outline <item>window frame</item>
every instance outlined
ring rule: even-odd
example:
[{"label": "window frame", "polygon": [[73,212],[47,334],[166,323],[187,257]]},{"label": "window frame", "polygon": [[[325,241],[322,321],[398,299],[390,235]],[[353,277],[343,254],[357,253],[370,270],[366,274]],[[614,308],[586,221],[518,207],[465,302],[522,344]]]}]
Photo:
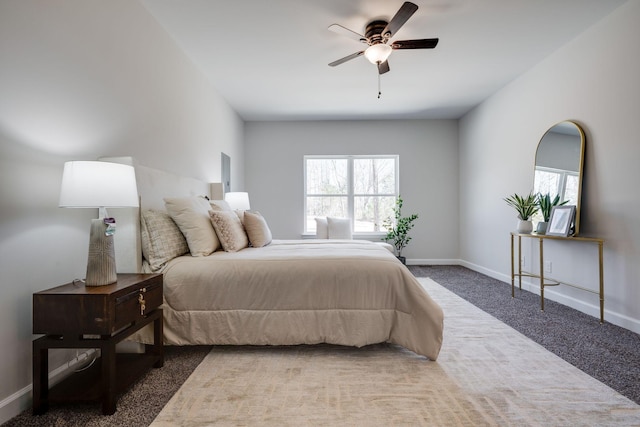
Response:
[{"label": "window frame", "polygon": [[[542,166],[536,166],[534,171],[534,184],[540,181],[535,176],[536,172],[542,172],[558,175],[558,181],[555,194],[551,193],[551,198],[555,198],[555,195],[559,195],[559,201],[567,200],[566,195],[568,177],[574,177],[579,179],[579,173],[575,171],[572,171]],[[542,214],[539,210],[532,218],[533,221],[538,222],[544,221]],[[534,187],[534,191],[536,194],[540,193],[540,189]]]},{"label": "window frame", "polygon": [[[399,190],[400,173],[399,168],[399,155],[395,154],[377,154],[373,155],[303,155],[303,236],[308,236],[315,235],[315,230],[311,230],[307,229],[307,201],[309,197],[347,197],[347,212],[350,223],[351,230],[354,237],[380,237],[388,234],[384,231],[374,232],[357,232],[354,230],[355,218],[355,198],[364,196],[391,197],[398,198],[400,193]],[[307,160],[315,160],[317,159],[340,160],[347,160],[347,194],[307,194]],[[395,176],[393,193],[385,193],[367,194],[355,193],[354,161],[364,159],[390,159],[394,161]]]},{"label": "window frame", "polygon": [[[579,178],[579,173],[575,171],[571,171],[562,169],[552,168],[548,167],[536,166],[536,170],[534,172],[534,176],[537,171],[554,174],[558,176],[558,183],[556,193],[560,196],[560,200],[566,200],[567,181],[569,176]],[[539,193],[539,190],[535,189],[533,190]],[[552,196],[555,197],[555,195]]]}]

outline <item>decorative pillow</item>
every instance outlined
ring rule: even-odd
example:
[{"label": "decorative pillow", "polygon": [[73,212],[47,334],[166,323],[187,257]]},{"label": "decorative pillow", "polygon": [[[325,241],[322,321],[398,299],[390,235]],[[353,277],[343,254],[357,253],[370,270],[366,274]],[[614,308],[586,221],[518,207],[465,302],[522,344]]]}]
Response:
[{"label": "decorative pillow", "polygon": [[247,235],[236,213],[232,211],[212,211],[214,210],[210,211],[209,210],[210,220],[216,232],[223,249],[227,252],[235,252],[247,247],[249,243]]},{"label": "decorative pillow", "polygon": [[350,220],[345,218],[339,218],[327,217],[328,233],[328,239],[352,239],[352,236]]},{"label": "decorative pillow", "polygon": [[209,202],[205,199],[201,197],[187,197],[185,198],[164,198],[165,206],[169,214],[178,226],[185,237],[189,247],[190,252],[192,256],[208,256],[220,247],[220,243],[211,223],[208,213],[210,208]]},{"label": "decorative pillow", "polygon": [[272,239],[272,234],[263,216],[258,212],[245,211],[243,224],[251,246],[256,247],[262,247],[271,243]]},{"label": "decorative pillow", "polygon": [[327,218],[315,218],[316,224],[316,238],[319,239],[327,239],[329,238],[328,233],[328,229]]},{"label": "decorative pillow", "polygon": [[184,236],[178,227],[168,214],[164,212],[153,210],[146,210],[141,213],[141,240],[142,250],[144,257],[148,262],[152,271],[155,272],[161,269],[166,263],[172,259],[185,254],[190,251]]},{"label": "decorative pillow", "polygon": [[211,200],[209,201],[211,210],[226,211],[233,211],[233,210],[227,202],[223,200]]}]

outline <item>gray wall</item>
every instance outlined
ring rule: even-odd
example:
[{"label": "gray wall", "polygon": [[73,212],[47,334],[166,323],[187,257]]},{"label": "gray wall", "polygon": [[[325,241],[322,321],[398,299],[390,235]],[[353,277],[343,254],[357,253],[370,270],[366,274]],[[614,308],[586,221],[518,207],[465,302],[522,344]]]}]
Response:
[{"label": "gray wall", "polygon": [[275,238],[288,239],[299,239],[303,229],[303,155],[310,154],[398,154],[400,166],[400,192],[404,200],[403,212],[407,214],[416,213],[420,216],[411,234],[413,238],[402,254],[412,260],[458,260],[458,166],[457,121],[450,120],[426,121],[410,121],[247,122],[245,127],[246,171],[246,189],[250,194],[252,209],[257,209],[265,216]]},{"label": "gray wall", "polygon": [[[32,293],[85,276],[90,219],[97,216],[97,210],[57,208],[63,162],[76,159],[95,159],[105,156],[134,156],[139,163],[210,181],[220,181],[220,151],[232,155],[233,182],[243,185],[243,123],[143,7],[132,1],[81,2],[60,0],[56,1],[0,1],[0,273],[0,424],[29,403],[31,381]],[[50,368],[55,369],[67,362],[75,351],[52,351]]]},{"label": "gray wall", "polygon": [[[640,114],[640,62],[636,40],[640,40],[640,2],[630,1],[459,121],[417,121],[250,123],[245,125],[140,4],[131,1],[85,2],[61,0],[52,2],[0,1],[0,201],[0,342],[0,424],[28,404],[31,380],[31,293],[85,275],[89,220],[95,213],[56,207],[63,164],[67,160],[129,155],[146,165],[210,181],[220,180],[220,151],[231,155],[234,190],[249,190],[253,208],[263,211],[277,238],[298,238],[302,229],[302,155],[399,153],[401,189],[407,211],[420,214],[413,238],[405,253],[409,259],[433,261],[462,259],[466,265],[507,281],[509,272],[509,232],[515,228],[515,213],[501,200],[507,195],[532,189],[534,153],[539,139],[550,126],[565,119],[578,120],[588,133],[581,231],[605,238],[606,319],[640,332],[640,228],[638,191],[640,147],[635,124]],[[557,244],[549,249],[555,272],[572,281],[594,286],[593,250]],[[560,287],[547,295],[596,315],[596,296]],[[68,353],[53,356],[52,369],[68,358]]]},{"label": "gray wall", "polygon": [[[637,43],[640,38],[640,2],[630,1],[466,115],[460,122],[460,155],[461,257],[471,266],[506,281],[510,273],[509,254],[509,232],[515,228],[516,215],[501,199],[515,192],[527,194],[533,187],[533,162],[538,141],[549,127],[562,120],[575,120],[584,127],[587,139],[580,233],[605,238],[605,319],[640,333],[640,215],[640,198],[637,187],[640,177],[637,121],[640,116],[640,56]],[[551,243],[545,251],[545,258],[552,261],[552,275],[563,280],[597,289],[597,250],[589,245]],[[598,296],[566,287],[545,291],[545,295],[594,315],[597,315]]]}]

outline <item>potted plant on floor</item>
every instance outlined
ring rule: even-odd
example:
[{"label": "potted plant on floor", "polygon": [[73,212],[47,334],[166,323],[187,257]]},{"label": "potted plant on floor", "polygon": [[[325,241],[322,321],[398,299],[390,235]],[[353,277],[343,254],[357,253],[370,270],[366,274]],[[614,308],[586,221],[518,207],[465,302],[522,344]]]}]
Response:
[{"label": "potted plant on floor", "polygon": [[539,234],[546,234],[547,227],[550,217],[551,212],[554,206],[562,206],[569,202],[566,200],[560,203],[560,196],[556,194],[556,197],[552,199],[549,193],[545,194],[538,194],[538,204],[540,212],[543,217],[543,221],[540,221],[537,226],[536,231]]},{"label": "potted plant on floor", "polygon": [[411,237],[408,234],[414,225],[414,221],[419,217],[416,213],[406,217],[403,217],[401,212],[403,204],[403,199],[398,195],[394,209],[394,218],[388,218],[384,221],[383,226],[387,230],[387,235],[382,240],[389,242],[394,246],[396,257],[404,264],[406,264],[406,258],[402,256],[402,249],[411,241]]},{"label": "potted plant on floor", "polygon": [[531,192],[526,196],[522,196],[515,194],[504,199],[508,205],[512,207],[516,210],[518,218],[517,231],[518,233],[527,234],[531,233],[533,229],[533,225],[531,221],[531,217],[536,214],[539,209],[537,197]]}]

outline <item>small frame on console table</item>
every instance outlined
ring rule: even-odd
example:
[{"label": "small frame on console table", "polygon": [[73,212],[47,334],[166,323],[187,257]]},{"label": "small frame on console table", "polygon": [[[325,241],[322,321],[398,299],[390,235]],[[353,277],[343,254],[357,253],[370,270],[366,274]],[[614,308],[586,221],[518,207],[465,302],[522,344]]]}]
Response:
[{"label": "small frame on console table", "polygon": [[[163,301],[163,276],[159,274],[117,274],[117,282],[109,285],[88,287],[81,283],[70,283],[33,294],[33,334],[45,334],[33,341],[33,414],[41,414],[47,411],[49,402],[101,401],[103,414],[113,414],[116,410],[116,396],[150,367],[161,368],[164,362],[163,341],[163,313],[160,307]],[[101,356],[90,368],[73,374],[49,390],[48,375],[48,352],[50,348],[99,349]],[[147,346],[144,354],[116,354],[116,344],[150,323],[154,326],[154,344]]]},{"label": "small frame on console table", "polygon": [[[530,234],[523,234],[515,232],[511,232],[511,273],[512,297],[515,297],[515,278],[518,277],[520,291],[522,288],[522,277],[526,277],[539,278],[541,310],[544,310],[544,289],[548,286],[553,286],[564,285],[576,288],[599,295],[600,323],[604,323],[604,284],[603,261],[603,249],[604,239],[591,237],[569,237],[548,235]],[[599,280],[599,289],[596,291],[576,285],[558,281],[544,276],[544,240],[560,240],[568,242],[589,243],[598,244]],[[539,269],[538,273],[531,273],[522,270],[521,251],[521,241],[523,237],[538,239],[539,243]],[[518,246],[517,250],[518,262],[517,273],[515,270],[515,257],[514,238],[517,237]]]},{"label": "small frame on console table", "polygon": [[573,233],[576,209],[575,205],[570,205],[568,206],[554,206],[551,211],[549,224],[546,235],[567,237]]}]

